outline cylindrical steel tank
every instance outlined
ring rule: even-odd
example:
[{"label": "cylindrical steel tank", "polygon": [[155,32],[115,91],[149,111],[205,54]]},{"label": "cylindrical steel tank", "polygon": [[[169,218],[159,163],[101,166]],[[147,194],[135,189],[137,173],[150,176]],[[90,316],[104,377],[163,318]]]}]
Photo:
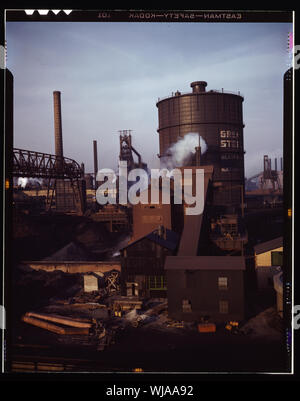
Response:
[{"label": "cylindrical steel tank", "polygon": [[163,160],[167,157],[170,146],[189,133],[198,133],[205,141],[207,145],[207,150],[201,157],[201,165],[214,165],[214,174],[213,179],[215,188],[220,187],[214,193],[214,204],[241,206],[244,188],[244,172],[243,113],[242,109],[243,97],[238,93],[213,90],[206,91],[207,82],[203,81],[191,82],[192,92],[186,93],[175,92],[173,96],[161,99],[157,102],[159,125],[158,129],[160,146],[160,156]]},{"label": "cylindrical steel tank", "polygon": [[61,106],[61,92],[59,91],[54,91],[53,93],[54,109],[54,119],[55,141],[55,152],[56,156],[63,157],[63,148],[62,131],[62,127]]}]

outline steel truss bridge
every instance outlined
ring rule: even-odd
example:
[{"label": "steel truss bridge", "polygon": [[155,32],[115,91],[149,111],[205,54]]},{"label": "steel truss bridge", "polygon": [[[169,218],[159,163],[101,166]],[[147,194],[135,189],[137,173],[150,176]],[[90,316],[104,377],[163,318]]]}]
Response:
[{"label": "steel truss bridge", "polygon": [[[84,200],[79,180],[83,178],[84,173],[80,165],[75,160],[50,154],[33,151],[14,148],[13,151],[13,176],[22,177],[47,179],[48,181],[47,189],[46,210],[49,210],[53,208],[54,198],[56,199],[56,208],[57,210],[58,200],[60,205],[65,195],[65,190],[64,185],[67,180],[71,191],[76,211],[82,214],[84,211]],[[68,205],[65,211],[68,211]]]},{"label": "steel truss bridge", "polygon": [[75,160],[50,154],[14,148],[13,151],[13,175],[21,177],[53,178],[60,179],[79,179],[83,177],[83,172],[79,164]]}]

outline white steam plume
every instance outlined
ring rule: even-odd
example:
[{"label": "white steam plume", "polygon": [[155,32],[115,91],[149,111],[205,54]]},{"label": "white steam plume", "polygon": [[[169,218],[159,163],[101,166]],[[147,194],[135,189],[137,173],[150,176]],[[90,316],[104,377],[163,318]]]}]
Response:
[{"label": "white steam plume", "polygon": [[165,167],[169,169],[184,166],[189,160],[191,154],[195,154],[195,148],[199,146],[199,138],[200,140],[201,154],[205,153],[207,149],[207,145],[204,139],[197,133],[188,133],[182,138],[181,138],[175,143],[171,145],[166,153],[169,155],[165,163]]},{"label": "white steam plume", "polygon": [[38,184],[42,185],[43,181],[42,179],[35,178],[19,177],[18,180],[18,186],[22,186],[20,187],[25,188],[28,183],[33,184],[39,183]]},{"label": "white steam plume", "polygon": [[20,187],[25,188],[28,181],[28,178],[19,177],[18,180],[18,186],[22,186]]}]

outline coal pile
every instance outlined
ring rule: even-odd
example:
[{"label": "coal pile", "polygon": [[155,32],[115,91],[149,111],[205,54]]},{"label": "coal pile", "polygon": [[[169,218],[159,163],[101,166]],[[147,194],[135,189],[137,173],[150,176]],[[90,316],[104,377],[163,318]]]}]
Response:
[{"label": "coal pile", "polygon": [[79,274],[71,274],[60,271],[46,272],[41,270],[36,271],[27,267],[19,266],[14,268],[12,294],[18,294],[14,296],[13,307],[14,314],[19,315],[29,310],[34,309],[36,310],[49,304],[50,300],[57,299],[65,299],[73,296],[79,292],[82,288],[82,276]]},{"label": "coal pile", "polygon": [[88,261],[93,259],[92,256],[84,246],[77,242],[73,241],[68,244],[56,252],[49,256],[43,259],[45,261]]}]

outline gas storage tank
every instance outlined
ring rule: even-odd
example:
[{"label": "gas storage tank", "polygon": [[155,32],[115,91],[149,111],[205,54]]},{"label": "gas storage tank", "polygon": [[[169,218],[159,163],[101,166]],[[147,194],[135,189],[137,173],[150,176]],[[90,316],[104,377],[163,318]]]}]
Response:
[{"label": "gas storage tank", "polygon": [[215,189],[214,194],[214,205],[230,205],[236,207],[241,205],[244,188],[244,171],[243,116],[242,105],[244,100],[239,92],[235,93],[222,90],[206,90],[207,85],[206,81],[195,81],[190,84],[192,91],[188,93],[175,92],[172,96],[161,99],[157,102],[159,125],[158,129],[160,148],[160,156],[162,161],[169,157],[169,147],[189,133],[197,133],[206,141],[207,151],[201,155],[201,165],[214,165],[214,171],[213,181]]}]

